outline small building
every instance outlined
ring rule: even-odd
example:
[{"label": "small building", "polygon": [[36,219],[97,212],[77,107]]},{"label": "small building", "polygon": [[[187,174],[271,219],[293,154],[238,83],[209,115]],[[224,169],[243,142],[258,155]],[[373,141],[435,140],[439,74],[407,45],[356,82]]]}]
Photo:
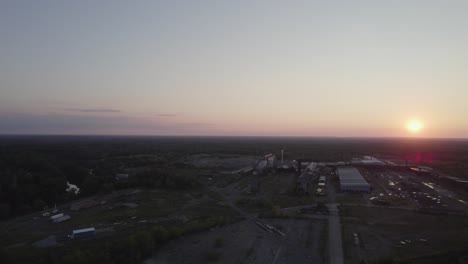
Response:
[{"label": "small building", "polygon": [[62,213],[58,214],[50,216],[50,220],[53,221],[56,219],[57,219],[64,216],[64,215],[65,214]]},{"label": "small building", "polygon": [[70,215],[64,215],[58,218],[53,219],[52,222],[54,223],[58,223],[63,222],[72,218],[71,217]]},{"label": "small building", "polygon": [[319,178],[319,182],[326,182],[326,177],[324,176],[320,176]]},{"label": "small building", "polygon": [[90,227],[90,228],[79,229],[77,230],[73,230],[71,237],[73,239],[78,239],[90,237],[95,236],[96,232],[95,228],[94,227]]},{"label": "small building", "polygon": [[352,167],[341,167],[337,169],[337,172],[339,176],[340,184],[340,190],[342,191],[365,192],[370,192],[370,186],[369,184],[359,172],[356,168]]}]

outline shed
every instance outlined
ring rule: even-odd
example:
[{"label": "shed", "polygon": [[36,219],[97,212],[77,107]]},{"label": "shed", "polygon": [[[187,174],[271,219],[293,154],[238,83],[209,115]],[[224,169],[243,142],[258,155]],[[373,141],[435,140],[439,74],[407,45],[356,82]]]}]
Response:
[{"label": "shed", "polygon": [[77,230],[73,230],[71,237],[73,239],[77,239],[90,237],[95,235],[96,233],[96,231],[94,227],[90,227],[90,228],[79,229]]},{"label": "shed", "polygon": [[52,222],[54,223],[58,223],[71,219],[71,216],[69,215],[64,215],[58,218],[53,219]]},{"label": "shed", "polygon": [[55,215],[51,216],[50,215],[50,220],[54,221],[54,220],[64,216],[64,214],[62,213],[58,214]]}]

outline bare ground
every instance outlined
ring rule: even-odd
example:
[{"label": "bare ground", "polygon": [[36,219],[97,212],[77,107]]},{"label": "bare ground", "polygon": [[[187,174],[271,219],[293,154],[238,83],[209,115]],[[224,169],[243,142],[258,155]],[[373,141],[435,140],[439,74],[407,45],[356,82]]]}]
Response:
[{"label": "bare ground", "polygon": [[[191,235],[174,240],[160,249],[152,259],[146,261],[145,264],[174,263],[178,264],[187,263],[204,263],[208,262],[231,263],[323,263],[326,253],[323,246],[326,242],[326,221],[321,220],[273,219],[251,219],[227,226],[212,230]],[[267,231],[256,225],[257,220],[276,227],[285,233],[284,237],[276,233]],[[221,246],[216,241],[223,241]]]}]

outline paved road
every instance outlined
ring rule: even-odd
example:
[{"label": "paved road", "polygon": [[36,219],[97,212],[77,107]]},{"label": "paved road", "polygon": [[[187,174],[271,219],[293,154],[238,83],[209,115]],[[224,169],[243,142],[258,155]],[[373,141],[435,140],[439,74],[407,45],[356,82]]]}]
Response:
[{"label": "paved road", "polygon": [[332,264],[343,264],[343,253],[341,227],[339,212],[337,204],[335,202],[335,190],[329,177],[327,177],[327,181],[328,191],[327,196],[328,204],[327,204],[329,211],[328,223],[329,237],[328,235],[329,263]]},{"label": "paved road", "polygon": [[329,252],[329,260],[330,264],[343,264],[343,254],[342,241],[341,226],[339,212],[336,203],[327,204],[330,212],[328,220],[328,229],[329,231],[328,238],[329,246],[328,244]]}]

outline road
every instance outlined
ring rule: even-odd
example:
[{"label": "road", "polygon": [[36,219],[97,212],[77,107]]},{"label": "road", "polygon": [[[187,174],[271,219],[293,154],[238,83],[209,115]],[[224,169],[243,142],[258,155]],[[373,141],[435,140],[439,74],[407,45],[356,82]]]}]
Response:
[{"label": "road", "polygon": [[335,187],[332,183],[329,176],[327,178],[327,184],[328,188],[327,195],[329,213],[328,220],[328,238],[329,260],[329,264],[343,264],[343,247],[341,229],[341,225],[338,206],[335,202]]}]

